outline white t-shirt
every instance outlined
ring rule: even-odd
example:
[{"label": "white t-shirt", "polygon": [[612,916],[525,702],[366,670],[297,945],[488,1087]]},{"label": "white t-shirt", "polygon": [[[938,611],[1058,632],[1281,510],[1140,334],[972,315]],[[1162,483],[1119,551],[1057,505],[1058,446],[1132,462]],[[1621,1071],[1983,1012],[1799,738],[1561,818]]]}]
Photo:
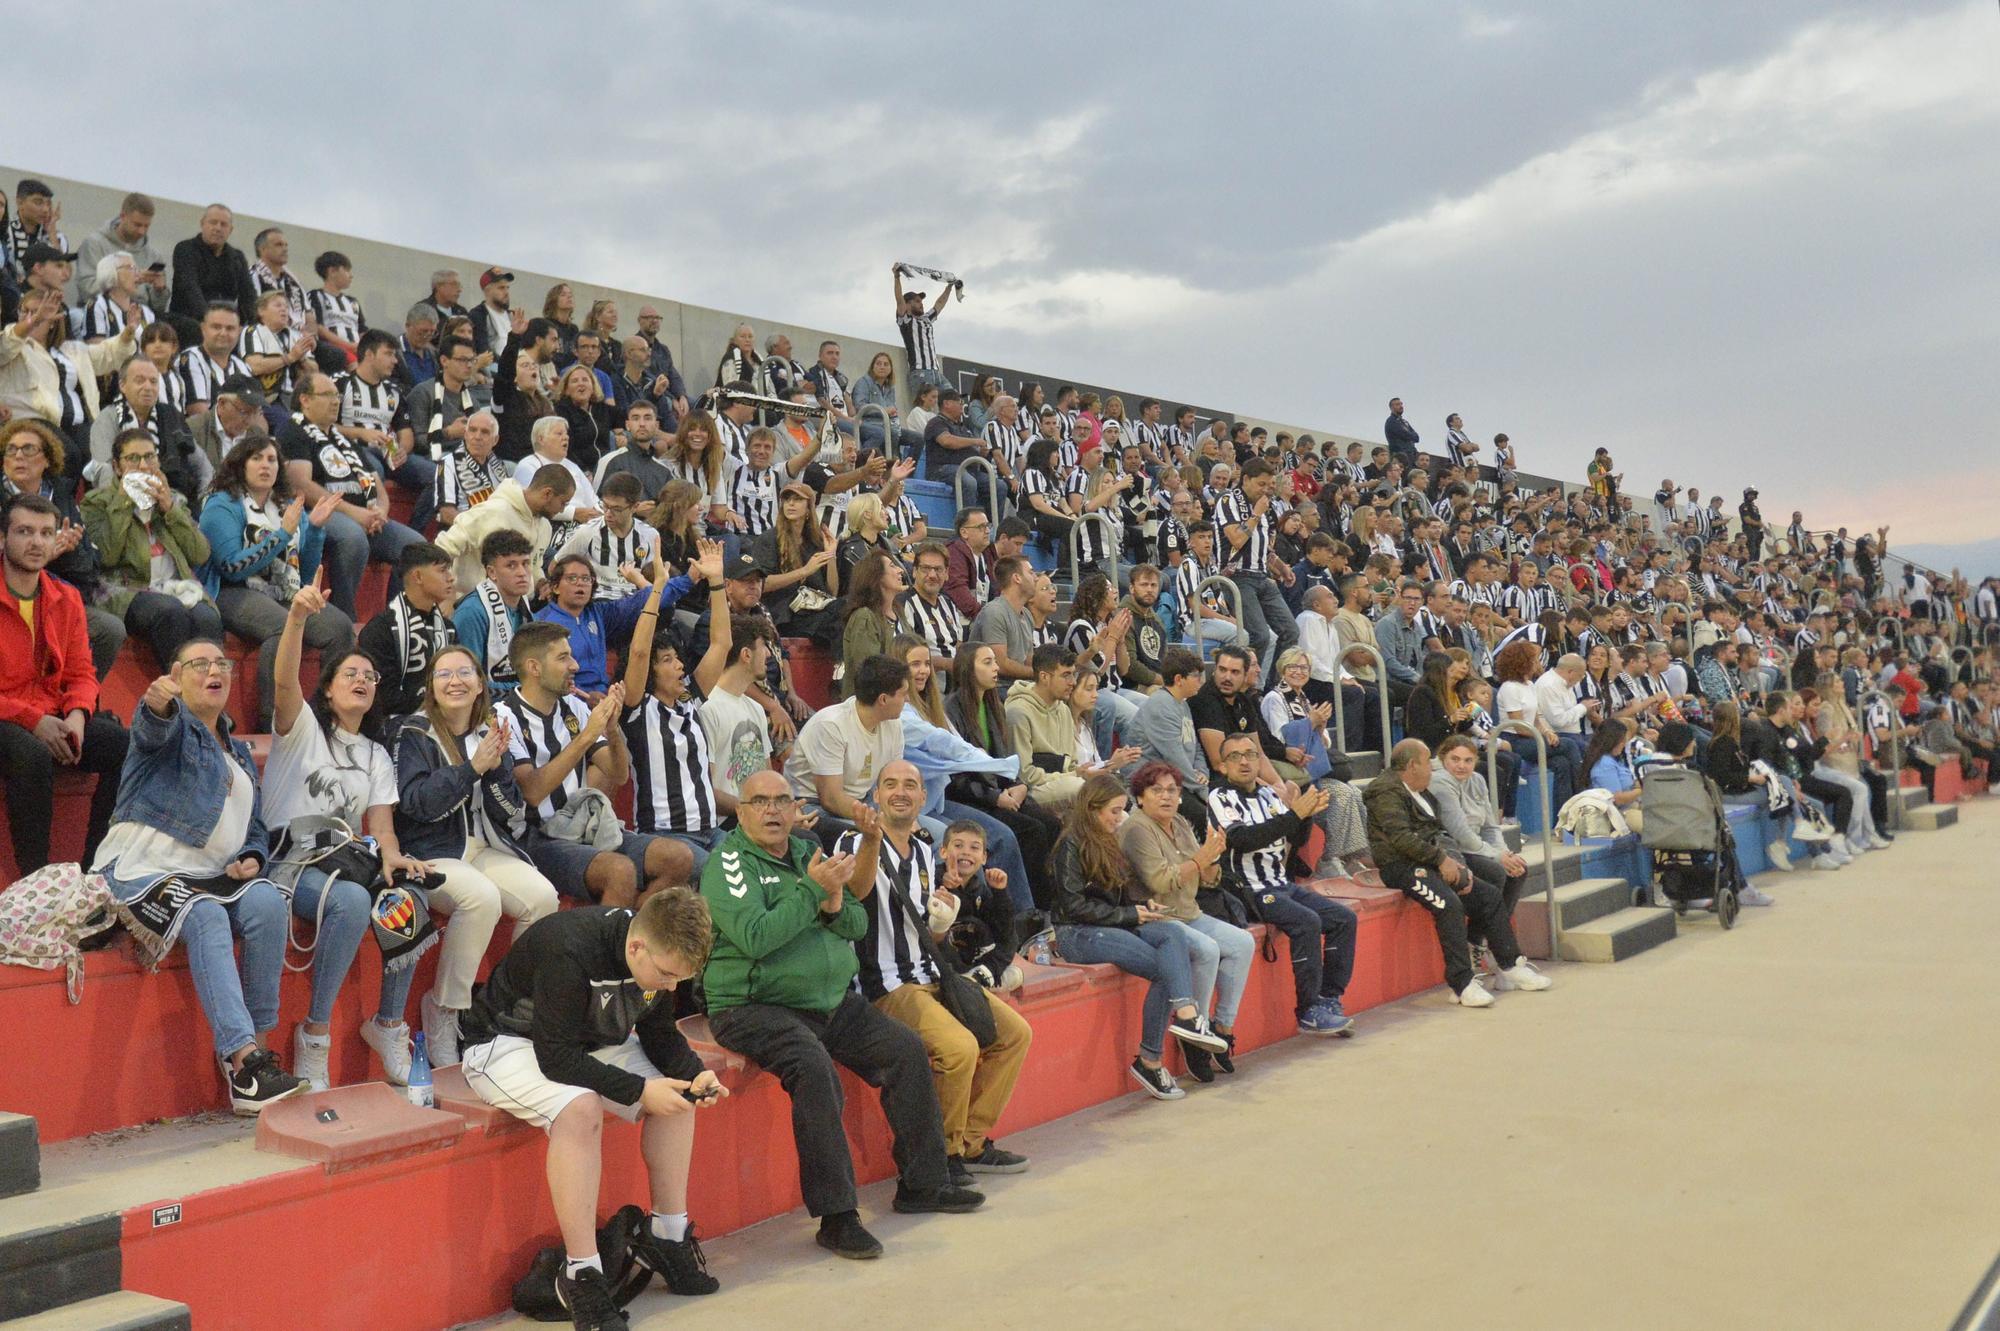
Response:
[{"label": "white t-shirt", "polygon": [[[1501,720],[1518,719],[1531,725],[1535,723],[1538,713],[1535,690],[1532,684],[1516,681],[1511,681],[1500,685],[1497,697],[1497,708]],[[1518,718],[1510,716],[1515,712],[1521,713]]]},{"label": "white t-shirt", "polygon": [[851,697],[837,706],[816,713],[803,728],[786,764],[786,773],[799,800],[818,803],[815,776],[839,776],[845,793],[853,800],[867,800],[881,770],[887,763],[901,758],[904,746],[900,719],[885,719],[871,735],[859,722],[856,701]]},{"label": "white t-shirt", "polygon": [[176,872],[199,878],[218,876],[235,859],[247,836],[256,792],[255,782],[231,754],[228,769],[232,780],[219,818],[207,841],[198,848],[178,841],[165,833],[132,821],[113,824],[100,846],[92,869],[129,880]]},{"label": "white t-shirt", "polygon": [[717,688],[703,702],[698,713],[709,744],[716,791],[736,798],[742,781],[757,772],[769,769],[772,752],[768,717],[762,708],[744,695]]},{"label": "white t-shirt", "polygon": [[363,736],[336,731],[331,741],[309,708],[302,709],[288,732],[275,737],[265,768],[265,818],[275,841],[277,832],[301,816],[316,815],[340,818],[356,836],[365,835],[364,816],[368,807],[398,803],[398,785],[393,762],[385,747]]}]

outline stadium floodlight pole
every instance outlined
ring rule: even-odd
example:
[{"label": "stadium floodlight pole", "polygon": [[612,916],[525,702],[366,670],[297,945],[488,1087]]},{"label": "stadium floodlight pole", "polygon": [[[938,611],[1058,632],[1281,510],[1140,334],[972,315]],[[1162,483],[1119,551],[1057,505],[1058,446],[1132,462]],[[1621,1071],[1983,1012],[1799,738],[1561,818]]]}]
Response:
[{"label": "stadium floodlight pole", "polygon": [[[1549,957],[1560,960],[1561,921],[1556,901],[1556,882],[1551,829],[1555,820],[1551,806],[1552,792],[1545,739],[1537,728],[1526,721],[1503,719],[1496,724],[1493,734],[1512,733],[1526,734],[1534,740],[1537,754],[1537,776],[1542,812],[1540,835],[1543,859],[1544,888],[1549,936]],[[1490,814],[1496,824],[1501,821],[1498,791],[1497,743],[1487,746],[1488,796]]]}]

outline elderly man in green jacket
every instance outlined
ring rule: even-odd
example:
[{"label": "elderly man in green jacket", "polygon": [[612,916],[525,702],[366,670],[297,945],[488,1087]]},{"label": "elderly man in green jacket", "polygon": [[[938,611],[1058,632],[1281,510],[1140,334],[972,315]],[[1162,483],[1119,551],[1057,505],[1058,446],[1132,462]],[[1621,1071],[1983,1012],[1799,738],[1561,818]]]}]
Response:
[{"label": "elderly man in green jacket", "polygon": [[798,804],[782,774],[766,771],[744,780],[738,798],[739,825],[721,843],[704,868],[700,887],[715,922],[715,944],[703,978],[712,1030],[721,1046],[748,1057],[777,1078],[790,1098],[802,1194],[809,1213],[821,1220],[816,1242],[838,1255],[855,1259],[878,1257],[883,1246],[859,1223],[853,1165],[842,1127],[843,1098],[836,1062],[879,1088],[900,1177],[893,1208],[904,1213],[974,1211],[985,1201],[982,1193],[951,1185],[940,1112],[925,1046],[915,1032],[875,1009],[852,985],[859,967],[853,944],[868,933],[868,914],[860,901],[874,889],[881,838],[879,816],[858,804],[854,821],[862,836],[857,853],[826,857],[811,839],[792,835]]}]

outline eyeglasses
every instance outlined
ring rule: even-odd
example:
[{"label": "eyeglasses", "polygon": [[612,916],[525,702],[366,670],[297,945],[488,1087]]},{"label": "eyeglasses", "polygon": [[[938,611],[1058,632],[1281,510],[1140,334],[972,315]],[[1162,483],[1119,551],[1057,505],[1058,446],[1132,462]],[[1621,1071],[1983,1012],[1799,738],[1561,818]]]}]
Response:
[{"label": "eyeglasses", "polygon": [[780,796],[758,796],[739,800],[740,806],[754,811],[763,810],[782,812],[795,808],[798,802],[796,798],[790,795]]},{"label": "eyeglasses", "polygon": [[156,451],[148,451],[144,452],[128,452],[123,455],[123,462],[128,465],[157,462],[159,455]]},{"label": "eyeglasses", "polygon": [[468,667],[437,669],[433,674],[433,679],[440,682],[465,681],[477,681],[480,673],[474,668]]},{"label": "eyeglasses", "polygon": [[11,444],[5,450],[5,456],[9,458],[19,457],[23,458],[41,455],[44,451],[43,445],[35,442]]},{"label": "eyeglasses", "polygon": [[203,675],[216,674],[227,676],[233,672],[234,662],[226,658],[199,658],[181,662],[181,668]]},{"label": "eyeglasses", "polygon": [[347,668],[337,672],[336,679],[352,682],[357,681],[371,685],[379,683],[381,676],[376,671]]}]

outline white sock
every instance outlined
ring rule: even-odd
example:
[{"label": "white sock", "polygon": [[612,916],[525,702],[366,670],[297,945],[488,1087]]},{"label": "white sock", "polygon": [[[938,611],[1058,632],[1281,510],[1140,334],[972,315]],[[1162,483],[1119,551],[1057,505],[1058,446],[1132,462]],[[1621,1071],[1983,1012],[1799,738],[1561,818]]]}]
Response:
[{"label": "white sock", "polygon": [[655,1237],[672,1242],[679,1242],[685,1238],[689,1221],[688,1213],[662,1213],[654,1212],[651,1217],[651,1231]]},{"label": "white sock", "polygon": [[602,1275],[603,1271],[601,1255],[594,1253],[587,1258],[580,1259],[573,1257],[566,1257],[566,1275],[573,1280],[584,1270],[595,1270]]}]

